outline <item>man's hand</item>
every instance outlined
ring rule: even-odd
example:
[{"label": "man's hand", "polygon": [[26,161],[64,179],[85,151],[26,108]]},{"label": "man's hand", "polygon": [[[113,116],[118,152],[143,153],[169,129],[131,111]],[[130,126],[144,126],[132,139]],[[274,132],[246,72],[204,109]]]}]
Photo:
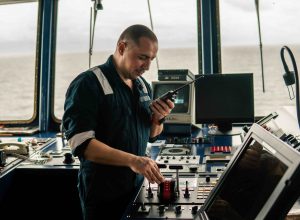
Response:
[{"label": "man's hand", "polygon": [[160,172],[160,171],[155,161],[147,157],[136,156],[131,162],[130,164],[130,168],[135,172],[141,174],[146,177],[149,182],[153,184],[154,183],[160,184],[160,183],[164,181],[164,178]]},{"label": "man's hand", "polygon": [[151,109],[153,114],[152,117],[153,122],[154,122],[157,124],[159,124],[159,121],[163,118],[170,114],[172,109],[176,106],[175,105],[172,101],[168,99],[165,101],[164,101],[160,99],[157,99],[153,101],[150,106]]}]

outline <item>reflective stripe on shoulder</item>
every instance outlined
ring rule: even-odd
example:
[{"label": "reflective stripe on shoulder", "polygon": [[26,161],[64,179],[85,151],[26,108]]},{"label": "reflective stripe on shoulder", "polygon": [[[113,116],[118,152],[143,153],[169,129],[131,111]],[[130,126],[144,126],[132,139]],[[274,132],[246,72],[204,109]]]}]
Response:
[{"label": "reflective stripe on shoulder", "polygon": [[140,102],[143,102],[151,100],[149,99],[151,98],[147,95],[148,96],[144,96],[140,97]]},{"label": "reflective stripe on shoulder", "polygon": [[148,91],[144,82],[139,76],[137,79],[143,87],[143,92],[146,94],[148,94]]},{"label": "reflective stripe on shoulder", "polygon": [[147,88],[143,80],[139,77],[137,79],[142,86],[144,88],[142,88],[144,95],[139,98],[140,102],[143,102],[151,100],[149,95],[148,92]]},{"label": "reflective stripe on shoulder", "polygon": [[95,131],[91,130],[90,131],[82,132],[75,135],[71,138],[68,141],[68,143],[73,153],[74,153],[75,149],[85,141],[91,138],[95,138]]},{"label": "reflective stripe on shoulder", "polygon": [[109,82],[103,73],[100,68],[96,67],[95,67],[91,69],[98,79],[98,80],[100,84],[103,89],[105,95],[112,94],[113,94],[113,91],[111,87]]}]

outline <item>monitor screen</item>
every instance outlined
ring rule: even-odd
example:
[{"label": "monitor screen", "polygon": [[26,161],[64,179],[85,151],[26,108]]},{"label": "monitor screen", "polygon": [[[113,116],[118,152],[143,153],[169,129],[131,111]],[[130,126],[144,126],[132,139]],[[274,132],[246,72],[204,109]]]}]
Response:
[{"label": "monitor screen", "polygon": [[[175,106],[173,110],[172,109],[172,114],[183,113],[187,113],[191,110],[189,108],[190,106],[190,86],[186,86],[181,90],[178,93],[174,102]],[[189,82],[185,81],[179,82],[177,81],[161,81],[157,82],[153,82],[152,84],[153,88],[153,98],[155,99],[166,93],[171,90],[175,91],[174,90],[182,86],[187,83]]]},{"label": "monitor screen", "polygon": [[[231,207],[225,213],[229,215],[224,219],[254,219],[265,203],[287,170],[287,165],[276,157],[259,142],[254,139],[252,139],[248,144],[247,148],[240,157],[235,166],[231,171],[229,176],[216,197],[218,198],[212,203],[207,212],[210,217],[220,219],[225,215],[218,216],[219,212],[214,211],[221,206],[225,208]],[[240,218],[232,218],[235,216]]]},{"label": "monitor screen", "polygon": [[216,124],[219,130],[225,132],[232,129],[232,123],[237,123],[254,122],[254,104],[253,81],[253,73],[232,73],[230,74],[215,74],[205,75],[195,83],[195,119],[197,124]]},{"label": "monitor screen", "polygon": [[[237,219],[241,220],[256,219],[270,219],[279,219],[286,214],[299,196],[298,184],[300,179],[298,174],[299,170],[300,154],[279,139],[257,124],[253,124],[242,145],[231,160],[218,182],[201,208],[201,212],[205,212],[211,220],[228,219]],[[290,181],[288,186],[286,180]]]}]

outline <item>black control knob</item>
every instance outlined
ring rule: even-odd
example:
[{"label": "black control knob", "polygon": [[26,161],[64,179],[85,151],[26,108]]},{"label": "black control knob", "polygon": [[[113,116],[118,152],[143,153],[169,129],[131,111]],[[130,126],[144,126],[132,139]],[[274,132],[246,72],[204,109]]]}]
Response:
[{"label": "black control knob", "polygon": [[73,153],[65,153],[64,155],[64,159],[63,163],[67,164],[71,164],[75,162],[75,160],[72,154]]},{"label": "black control knob", "polygon": [[141,210],[145,211],[146,209],[145,204],[143,202],[141,205]]},{"label": "black control knob", "polygon": [[0,149],[0,167],[4,167],[6,163],[6,154],[3,149]]},{"label": "black control knob", "polygon": [[205,180],[207,183],[210,182],[210,176],[208,174],[205,178]]},{"label": "black control knob", "polygon": [[159,213],[161,214],[165,212],[165,205],[160,205],[158,209],[159,209]]},{"label": "black control knob", "polygon": [[148,198],[153,198],[153,194],[150,183],[149,181],[148,192]]},{"label": "black control knob", "polygon": [[191,211],[194,216],[196,214],[198,210],[198,206],[193,206],[192,209],[192,211]]},{"label": "black control knob", "polygon": [[175,213],[177,214],[181,214],[182,210],[181,211],[181,206],[179,205],[178,204],[175,208]]},{"label": "black control knob", "polygon": [[186,186],[184,196],[184,198],[189,198],[190,196],[188,185],[188,181],[186,181]]},{"label": "black control knob", "polygon": [[248,133],[249,129],[249,127],[245,125],[246,126],[243,126],[242,130],[243,129],[245,133]]},{"label": "black control knob", "polygon": [[293,135],[291,134],[290,134],[286,135],[286,136],[281,139],[286,142],[288,139],[293,138]]},{"label": "black control knob", "polygon": [[196,173],[194,172],[196,172],[198,168],[197,165],[191,165],[193,166],[189,166],[189,168],[190,172]]},{"label": "black control knob", "polygon": [[299,151],[300,142],[296,143],[293,147],[297,150]]}]

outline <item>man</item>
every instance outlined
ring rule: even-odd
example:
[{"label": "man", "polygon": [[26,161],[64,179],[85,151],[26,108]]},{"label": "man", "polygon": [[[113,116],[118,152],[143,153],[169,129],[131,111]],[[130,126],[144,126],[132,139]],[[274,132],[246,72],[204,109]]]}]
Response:
[{"label": "man", "polygon": [[150,86],[141,75],[149,68],[151,62],[156,56],[158,49],[158,40],[154,33],[144,25],[133,25],[124,30],[120,36],[114,54],[109,57],[107,62],[78,75],[69,86],[66,96],[63,120],[63,125],[67,139],[74,155],[78,156],[81,162],[78,179],[78,186],[84,220],[99,219],[120,219],[133,194],[136,184],[137,174],[141,174],[152,183],[161,183],[164,179],[154,161],[144,156],[147,142],[155,139],[163,130],[162,119],[169,114],[174,107],[174,103],[169,100],[165,102],[161,100],[151,101],[152,96]]}]

